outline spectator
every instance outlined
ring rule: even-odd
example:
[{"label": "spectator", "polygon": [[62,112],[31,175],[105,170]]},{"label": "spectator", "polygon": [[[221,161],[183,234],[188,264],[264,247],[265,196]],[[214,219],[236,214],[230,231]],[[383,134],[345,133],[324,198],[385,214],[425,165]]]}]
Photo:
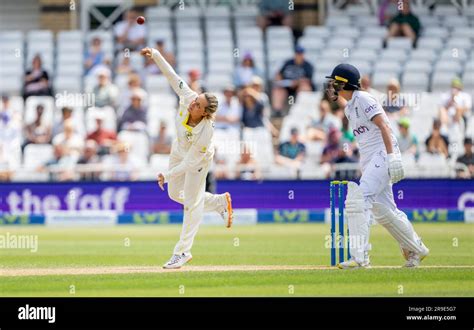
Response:
[{"label": "spectator", "polygon": [[382,96],[383,94],[379,91],[373,88],[372,87],[371,80],[369,75],[365,75],[361,77],[361,88],[362,90],[367,92],[381,102],[382,102]]},{"label": "spectator", "polygon": [[[97,153],[98,151],[98,147],[97,143],[93,140],[87,140],[85,144],[84,151],[82,155],[76,164],[85,165],[100,166],[100,159]],[[100,170],[95,169],[90,167],[87,167],[80,171],[80,181],[98,181],[100,177]]]},{"label": "spectator", "polygon": [[98,108],[106,107],[107,106],[111,107],[115,109],[117,105],[117,100],[119,93],[118,87],[110,81],[110,72],[107,70],[102,70],[97,74],[98,80],[98,84],[94,87],[93,92],[95,96],[95,106]]},{"label": "spectator", "polygon": [[339,157],[340,141],[342,135],[339,129],[335,127],[331,127],[328,132],[326,144],[323,150],[320,162],[321,164],[328,163],[332,164]]},{"label": "spectator", "polygon": [[389,30],[387,35],[386,40],[393,37],[399,37],[397,36],[407,37],[411,39],[413,46],[415,46],[416,41],[419,35],[421,29],[421,25],[418,17],[413,14],[410,10],[410,4],[408,0],[402,0],[402,3],[399,5],[401,8],[396,16],[392,18],[389,24]]},{"label": "spectator", "polygon": [[199,94],[206,92],[207,90],[205,86],[203,81],[201,79],[201,72],[197,69],[193,69],[188,72],[188,86],[195,92]]},{"label": "spectator", "polygon": [[87,137],[88,140],[92,140],[96,142],[98,147],[98,154],[101,155],[109,154],[111,147],[116,143],[117,137],[116,133],[103,127],[104,115],[98,111],[95,115],[96,127],[95,131],[91,132]]},{"label": "spectator", "polygon": [[48,96],[52,95],[52,93],[49,82],[49,77],[47,72],[43,69],[42,65],[42,61],[40,55],[35,55],[32,61],[32,66],[31,70],[26,71],[24,80],[23,95],[24,99],[30,96]]},{"label": "spectator", "polygon": [[263,79],[258,76],[253,76],[250,82],[249,87],[254,90],[259,97],[260,101],[262,102],[264,107],[263,112],[263,122],[266,129],[269,130],[274,137],[278,137],[279,133],[278,129],[273,125],[270,119],[271,115],[271,107],[269,98],[267,94],[265,93],[264,88]]},{"label": "spectator", "polygon": [[23,145],[23,148],[28,144],[32,143],[37,144],[46,144],[51,142],[52,134],[52,128],[50,124],[45,120],[43,120],[44,106],[39,103],[36,107],[36,117],[34,121],[25,127],[25,141]]},{"label": "spectator", "polygon": [[242,92],[242,122],[244,127],[255,128],[264,127],[264,122],[263,115],[264,105],[261,100],[260,95],[251,88],[247,86]]},{"label": "spectator", "polygon": [[447,158],[449,154],[448,150],[449,142],[448,138],[444,135],[441,134],[441,123],[439,119],[435,119],[433,123],[433,129],[431,135],[427,138],[425,143],[427,148],[427,152],[434,154],[440,154]]},{"label": "spectator", "polygon": [[464,155],[458,157],[457,162],[458,163],[464,164],[468,169],[469,170],[465,172],[461,171],[458,171],[458,176],[464,178],[474,178],[474,162],[473,143],[471,138],[465,138],[464,141],[464,151],[465,149]]},{"label": "spectator", "polygon": [[58,145],[53,145],[53,159],[48,161],[37,170],[40,172],[49,172],[49,181],[71,181],[74,177],[74,170],[71,166],[64,168],[59,169],[56,167],[60,166],[60,162],[62,155],[62,148]]},{"label": "spectator", "polygon": [[400,84],[398,80],[394,78],[389,80],[387,87],[387,93],[382,100],[383,108],[389,117],[390,118],[397,117],[401,116],[402,117],[409,115],[409,110],[405,103],[406,103],[401,93],[401,89]]},{"label": "spectator", "polygon": [[297,171],[298,173],[305,158],[306,154],[306,149],[304,144],[300,142],[299,133],[298,128],[292,128],[290,140],[280,144],[279,149],[279,153],[275,159],[276,163]]},{"label": "spectator", "polygon": [[118,56],[117,59],[118,63],[116,67],[115,73],[118,75],[132,74],[134,71],[131,65],[130,58],[129,56]]},{"label": "spectator", "polygon": [[241,153],[240,158],[236,165],[236,179],[245,180],[258,180],[262,178],[260,168],[256,160],[254,159],[253,154],[247,144],[243,144]]},{"label": "spectator", "polygon": [[256,76],[260,77],[261,73],[260,72],[255,65],[252,55],[248,51],[244,56],[242,61],[240,65],[238,65],[234,72],[233,78],[235,87],[242,88],[252,83],[252,79]]},{"label": "spectator", "polygon": [[147,118],[146,113],[146,109],[143,104],[144,94],[139,91],[134,91],[131,97],[131,104],[124,113],[119,122],[118,126],[119,130],[129,130],[146,132]]},{"label": "spectator", "polygon": [[339,148],[337,157],[333,160],[336,167],[335,173],[335,177],[342,180],[357,180],[360,176],[357,169],[351,168],[342,168],[337,165],[346,164],[354,164],[356,168],[358,163],[357,159],[353,155],[353,150],[351,145],[345,145],[341,148]]},{"label": "spectator", "polygon": [[223,102],[219,102],[219,108],[216,115],[215,121],[216,129],[229,130],[233,130],[238,133],[240,130],[241,106],[238,99],[235,95],[235,91],[234,86],[228,86],[223,90],[224,98]]},{"label": "spectator", "polygon": [[287,105],[288,96],[296,97],[297,93],[301,91],[313,91],[312,78],[314,70],[312,64],[305,60],[304,52],[305,52],[304,48],[298,45],[295,50],[295,58],[287,60],[276,76],[273,83],[272,96],[272,100],[275,116],[280,117],[283,115],[283,110]]},{"label": "spectator", "polygon": [[107,179],[117,181],[132,181],[137,179],[137,165],[134,160],[131,159],[129,153],[129,146],[123,142],[119,142],[114,146],[113,151],[113,155],[104,162],[105,167],[108,171]]},{"label": "spectator", "polygon": [[384,1],[380,4],[379,11],[379,19],[380,25],[384,26],[388,26],[389,22],[391,22],[393,18],[394,17],[398,14],[398,10],[399,0],[382,0]]},{"label": "spectator", "polygon": [[261,0],[258,4],[260,14],[257,18],[257,23],[261,29],[265,30],[267,26],[279,26],[283,25],[291,28],[293,21],[290,9],[289,1],[285,0]]},{"label": "spectator", "polygon": [[59,164],[66,167],[70,167],[76,164],[79,159],[83,149],[84,145],[84,141],[82,137],[73,131],[75,130],[74,123],[72,119],[67,119],[64,123],[64,132],[60,133],[54,137],[52,142],[53,146],[59,148],[60,159],[59,160]]},{"label": "spectator", "polygon": [[137,24],[136,20],[138,13],[136,9],[132,8],[124,12],[123,20],[115,24],[114,33],[116,38],[116,42],[118,50],[122,50],[126,48],[130,49],[131,51],[138,50],[145,45],[146,30],[145,25],[141,25]]},{"label": "spectator", "polygon": [[2,97],[3,106],[4,105],[0,111],[0,181],[9,181],[14,169],[20,165],[21,159],[21,117],[12,111],[9,105],[9,101],[6,97]]},{"label": "spectator", "polygon": [[[60,121],[56,122],[56,123],[53,127],[52,135],[55,136],[64,131],[64,123],[69,119],[73,119],[73,112],[74,110],[70,107],[63,107],[61,110],[62,113],[62,117]],[[76,122],[74,131],[82,136],[86,135],[85,134],[85,131],[84,126],[82,122]]]},{"label": "spectator", "polygon": [[325,140],[330,129],[332,127],[339,129],[341,128],[341,122],[336,116],[331,113],[331,108],[330,104],[327,100],[323,100],[320,102],[319,109],[320,113],[317,119],[313,120],[309,128],[307,134],[309,140],[316,141],[320,141]]},{"label": "spectator", "polygon": [[419,156],[419,150],[418,141],[415,135],[410,133],[409,129],[410,125],[410,120],[406,117],[402,117],[398,122],[399,131],[400,135],[397,138],[399,146],[400,152],[403,154],[409,154],[413,155],[417,160]]},{"label": "spectator", "polygon": [[464,137],[464,133],[468,115],[471,111],[472,105],[472,97],[467,93],[463,92],[463,84],[460,78],[454,78],[451,84],[451,91],[446,93],[442,94],[441,99],[439,113],[439,117],[442,125],[441,129],[442,133],[448,136],[449,140],[461,144]]},{"label": "spectator", "polygon": [[[172,52],[171,52],[166,49],[165,42],[163,39],[160,39],[156,41],[156,48],[160,53],[172,67],[176,67],[176,62],[175,57]],[[145,66],[144,71],[145,75],[154,75],[161,74],[161,73],[158,67],[151,57],[146,57],[145,62]]]},{"label": "spectator", "polygon": [[355,137],[352,130],[349,126],[349,121],[345,115],[342,119],[342,124],[341,131],[342,135],[341,139],[343,143],[347,143],[352,145],[355,146]]},{"label": "spectator", "polygon": [[167,123],[165,121],[161,121],[159,127],[159,131],[157,136],[153,138],[153,153],[158,154],[169,154],[171,150],[172,140],[172,138],[168,133]]},{"label": "spectator", "polygon": [[112,59],[109,57],[104,57],[103,61],[90,69],[88,74],[86,75],[89,77],[96,77],[102,72],[106,72],[106,74],[110,77],[111,77],[112,71]]},{"label": "spectator", "polygon": [[143,95],[142,103],[145,107],[147,104],[147,93],[142,87],[142,82],[140,77],[137,73],[133,73],[129,76],[128,87],[124,90],[120,92],[120,98],[119,103],[120,107],[118,111],[118,116],[123,115],[124,111],[130,106],[131,102],[131,97],[133,93],[137,92]]},{"label": "spectator", "polygon": [[101,47],[102,43],[102,41],[99,37],[95,37],[91,40],[91,44],[88,50],[85,55],[85,63],[84,61],[85,69],[85,74],[87,75],[91,69],[97,65],[101,64],[103,62],[105,54],[102,49]]}]

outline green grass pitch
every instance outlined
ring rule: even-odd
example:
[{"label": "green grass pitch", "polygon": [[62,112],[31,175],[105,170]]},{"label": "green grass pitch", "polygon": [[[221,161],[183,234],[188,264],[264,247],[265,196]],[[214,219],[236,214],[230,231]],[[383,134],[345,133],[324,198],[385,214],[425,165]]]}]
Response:
[{"label": "green grass pitch", "polygon": [[[179,297],[202,296],[279,296],[283,297],[316,296],[474,296],[474,224],[415,224],[416,229],[432,252],[419,269],[397,268],[404,262],[397,244],[381,225],[372,227],[371,239],[373,248],[371,254],[373,268],[349,271],[315,266],[329,266],[329,251],[325,246],[325,239],[330,227],[324,224],[263,224],[251,226],[236,226],[231,229],[203,226],[197,236],[192,253],[194,258],[190,265],[178,271],[163,271],[160,266],[169,258],[182,226],[174,225],[140,226],[120,226],[108,228],[49,228],[36,226],[24,227],[0,227],[0,235],[38,235],[38,249],[36,253],[19,249],[0,249],[0,296],[59,296],[63,297],[80,296],[175,296]],[[74,271],[90,272],[80,275]]]}]

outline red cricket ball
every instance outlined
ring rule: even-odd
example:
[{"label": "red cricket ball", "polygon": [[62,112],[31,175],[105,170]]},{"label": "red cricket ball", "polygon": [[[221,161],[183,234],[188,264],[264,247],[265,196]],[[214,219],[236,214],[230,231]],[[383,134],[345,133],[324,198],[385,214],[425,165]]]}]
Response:
[{"label": "red cricket ball", "polygon": [[137,20],[137,23],[141,25],[145,23],[145,18],[142,16],[138,16],[136,22]]}]

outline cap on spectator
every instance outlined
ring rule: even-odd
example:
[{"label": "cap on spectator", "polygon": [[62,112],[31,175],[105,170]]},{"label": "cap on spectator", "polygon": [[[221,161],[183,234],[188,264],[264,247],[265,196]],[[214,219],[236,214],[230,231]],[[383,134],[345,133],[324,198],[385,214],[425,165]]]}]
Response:
[{"label": "cap on spectator", "polygon": [[301,54],[305,52],[305,48],[300,45],[297,45],[295,48],[295,53]]},{"label": "cap on spectator", "polygon": [[405,117],[403,117],[399,119],[398,124],[400,126],[406,128],[404,129],[408,129],[410,126],[410,122],[409,118]]},{"label": "cap on spectator", "polygon": [[251,79],[251,84],[253,85],[257,85],[262,86],[263,84],[263,80],[258,76],[253,76]]},{"label": "cap on spectator", "polygon": [[145,98],[145,95],[143,91],[139,89],[138,89],[134,91],[133,92],[131,96],[131,99],[136,98],[138,97],[141,101],[142,100]]},{"label": "cap on spectator", "polygon": [[226,85],[223,90],[223,92],[233,92],[235,91],[235,87],[232,85]]},{"label": "cap on spectator", "polygon": [[299,132],[297,128],[296,127],[292,127],[294,128],[291,128],[290,133],[292,135],[298,134]]},{"label": "cap on spectator", "polygon": [[467,137],[464,139],[464,144],[471,144],[471,145],[473,144],[472,139],[473,138]]},{"label": "cap on spectator", "polygon": [[249,60],[253,60],[253,57],[251,52],[245,52],[243,59],[246,60],[251,59]]},{"label": "cap on spectator", "polygon": [[452,81],[451,83],[451,87],[459,89],[463,89],[463,85],[462,81],[459,77],[455,77]]},{"label": "cap on spectator", "polygon": [[100,77],[110,77],[110,70],[106,69],[107,68],[102,68],[97,71],[97,76]]}]

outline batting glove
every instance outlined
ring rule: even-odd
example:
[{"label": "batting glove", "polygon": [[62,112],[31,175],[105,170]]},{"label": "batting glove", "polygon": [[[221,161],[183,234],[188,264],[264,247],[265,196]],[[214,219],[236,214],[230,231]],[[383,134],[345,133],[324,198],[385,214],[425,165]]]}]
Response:
[{"label": "batting glove", "polygon": [[388,154],[389,168],[389,173],[392,183],[394,184],[398,182],[404,178],[404,171],[402,163],[401,156],[399,153],[390,153],[392,154]]}]

